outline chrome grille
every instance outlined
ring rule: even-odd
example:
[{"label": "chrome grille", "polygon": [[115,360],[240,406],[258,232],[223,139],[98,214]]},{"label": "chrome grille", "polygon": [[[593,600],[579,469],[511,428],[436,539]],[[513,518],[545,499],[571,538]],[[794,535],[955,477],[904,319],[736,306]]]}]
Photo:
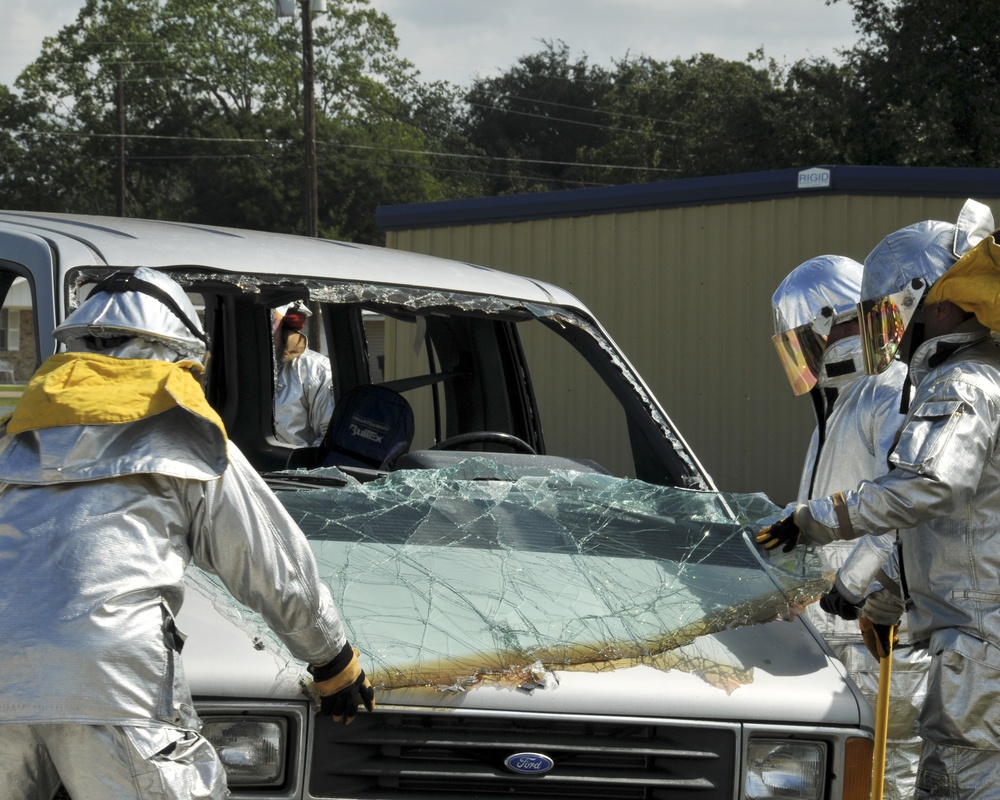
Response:
[{"label": "chrome grille", "polygon": [[[452,800],[515,794],[521,800],[560,798],[668,800],[730,800],[734,795],[738,730],[736,725],[635,724],[568,717],[513,717],[451,713],[408,713],[378,710],[375,714],[360,714],[348,729],[318,716],[311,758],[309,796],[364,800],[427,797]],[[504,759],[518,752],[542,752],[555,761],[555,768],[543,775],[518,775],[505,768]]]}]

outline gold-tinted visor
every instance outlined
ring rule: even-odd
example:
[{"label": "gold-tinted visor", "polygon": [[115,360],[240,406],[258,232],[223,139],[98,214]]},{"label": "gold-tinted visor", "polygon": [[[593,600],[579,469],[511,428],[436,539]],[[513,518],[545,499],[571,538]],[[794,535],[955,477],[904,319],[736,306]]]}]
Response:
[{"label": "gold-tinted visor", "polygon": [[817,383],[820,361],[826,346],[827,336],[816,332],[812,325],[805,325],[776,335],[772,337],[779,359],[791,385],[794,395],[798,396],[809,392]]},{"label": "gold-tinted visor", "polygon": [[917,280],[918,287],[910,286],[899,292],[870,300],[864,300],[859,303],[859,312],[862,346],[866,372],[870,375],[878,374],[884,371],[895,359],[907,327],[919,306],[919,302],[927,285]]}]

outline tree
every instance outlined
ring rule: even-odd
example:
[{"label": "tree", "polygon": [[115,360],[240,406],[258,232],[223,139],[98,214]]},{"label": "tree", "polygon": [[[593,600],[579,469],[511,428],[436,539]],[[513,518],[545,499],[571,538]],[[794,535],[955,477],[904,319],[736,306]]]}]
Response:
[{"label": "tree", "polygon": [[660,61],[646,56],[618,61],[606,107],[614,124],[613,131],[600,146],[584,148],[580,157],[596,164],[612,165],[601,168],[604,181],[615,183],[687,177],[771,168],[779,164],[783,156],[772,147],[775,139],[774,110],[780,99],[780,89],[769,70],[748,62],[735,62],[704,54],[686,60]]},{"label": "tree", "polygon": [[785,70],[779,70],[774,73],[780,92],[771,117],[774,134],[770,147],[774,153],[782,154],[784,161],[777,166],[805,166],[821,164],[842,164],[863,163],[863,149],[856,134],[861,116],[860,100],[856,87],[854,71],[849,66],[835,64],[826,59],[799,60]]},{"label": "tree", "polygon": [[521,57],[515,65],[498,77],[476,79],[464,97],[468,108],[465,124],[467,138],[486,158],[488,194],[559,188],[571,188],[595,183],[591,173],[576,163],[579,148],[602,141],[607,133],[606,116],[601,113],[605,97],[611,87],[606,71],[588,64],[586,55],[571,62],[568,47],[563,43],[545,42],[541,52]]},{"label": "tree", "polygon": [[824,61],[798,62],[784,69],[758,51],[744,62],[729,61],[708,54],[665,62],[647,56],[625,57],[608,70],[589,67],[585,56],[571,62],[567,46],[548,44],[538,54],[522,57],[515,66],[497,78],[476,81],[465,97],[469,104],[468,137],[488,157],[491,192],[544,190],[577,185],[618,184],[750,171],[841,161],[844,155],[844,136],[854,104],[850,70]]},{"label": "tree", "polygon": [[857,83],[863,105],[854,128],[865,163],[936,166],[996,166],[1000,160],[1000,145],[995,134],[1000,117],[1000,100],[995,89],[1000,78],[1000,38],[996,33],[996,4],[983,0],[847,0],[854,11],[855,24],[863,38],[847,55],[857,75]]},{"label": "tree", "polygon": [[[75,22],[44,43],[42,55],[17,79],[25,104],[35,112],[26,125],[47,138],[41,151],[62,153],[29,201],[52,210],[112,213],[115,206],[119,109],[124,108],[127,143],[127,214],[302,232],[302,118],[301,37],[295,24],[278,24],[270,0],[232,0],[226,4],[189,0],[87,0]],[[412,65],[396,55],[397,40],[390,19],[370,8],[368,0],[338,0],[315,26],[316,102],[323,179],[320,234],[373,241],[381,237],[370,222],[377,204],[429,199],[448,193],[449,174],[436,172],[432,154],[439,144],[424,131],[455,129],[452,123],[433,123],[425,117],[441,112],[454,119],[453,94],[443,85],[422,86]],[[364,196],[367,207],[344,208]],[[66,191],[74,183],[83,191]]]}]

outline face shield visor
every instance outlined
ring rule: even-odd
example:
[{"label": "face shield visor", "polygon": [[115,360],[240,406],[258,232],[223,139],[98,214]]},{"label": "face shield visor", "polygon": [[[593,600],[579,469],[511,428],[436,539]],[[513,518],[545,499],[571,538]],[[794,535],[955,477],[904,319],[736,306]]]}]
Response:
[{"label": "face shield visor", "polygon": [[915,278],[900,291],[862,301],[858,304],[862,347],[866,372],[870,375],[876,375],[884,371],[895,359],[908,326],[916,313],[929,285],[923,279]]},{"label": "face shield visor", "polygon": [[790,383],[795,396],[806,394],[816,385],[824,351],[835,320],[832,309],[824,309],[828,314],[822,314],[813,322],[776,334],[772,338],[780,362]]},{"label": "face shield visor", "polygon": [[771,298],[775,331],[772,341],[795,396],[809,392],[817,383],[821,375],[824,356],[833,328],[839,323],[855,318],[863,269],[861,264],[847,257],[827,254],[811,258],[794,268],[779,285]]}]

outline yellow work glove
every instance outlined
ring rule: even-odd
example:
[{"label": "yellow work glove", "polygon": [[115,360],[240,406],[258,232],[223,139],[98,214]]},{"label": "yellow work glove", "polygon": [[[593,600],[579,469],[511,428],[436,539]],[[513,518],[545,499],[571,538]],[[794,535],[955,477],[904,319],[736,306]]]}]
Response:
[{"label": "yellow work glove", "polygon": [[898,643],[898,629],[904,606],[902,599],[896,592],[889,588],[882,588],[867,597],[861,611],[859,625],[864,643],[871,654],[879,661],[890,654],[890,648]]},{"label": "yellow work glove", "polygon": [[374,690],[361,667],[358,658],[358,650],[346,643],[340,654],[331,661],[321,665],[309,665],[308,670],[313,677],[316,689],[320,696],[322,713],[330,715],[335,722],[342,722],[346,725],[350,724],[356,717],[359,705],[363,704],[370,713],[375,707]]},{"label": "yellow work glove", "polygon": [[898,641],[898,625],[882,625],[863,617],[858,621],[864,643],[869,652],[878,660],[888,657]]}]

